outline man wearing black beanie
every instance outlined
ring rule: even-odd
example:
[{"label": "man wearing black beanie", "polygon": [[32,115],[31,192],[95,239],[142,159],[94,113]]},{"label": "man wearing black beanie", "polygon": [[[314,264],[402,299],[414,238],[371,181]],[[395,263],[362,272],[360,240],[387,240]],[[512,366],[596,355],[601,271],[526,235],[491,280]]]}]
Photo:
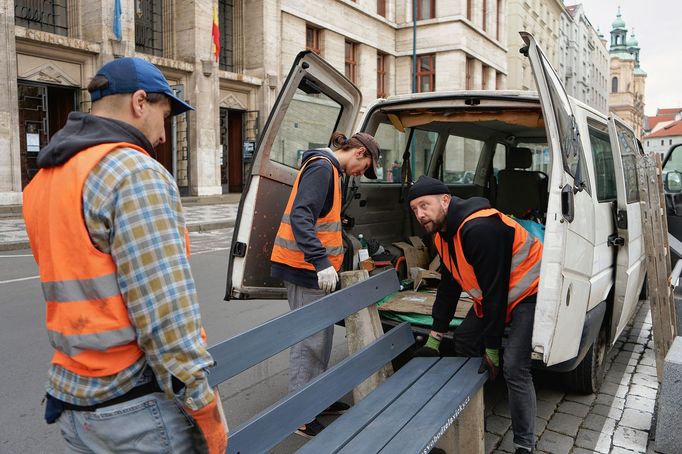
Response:
[{"label": "man wearing black beanie", "polygon": [[515,221],[491,207],[487,198],[473,197],[466,200],[451,196],[445,183],[431,177],[423,176],[408,190],[408,202],[417,220],[428,234],[434,234],[434,243],[441,259],[441,279],[432,311],[433,323],[429,338],[424,346],[416,354],[420,356],[438,356],[440,343],[453,317],[461,292],[465,290],[474,301],[473,306],[453,335],[456,356],[483,356],[479,373],[489,372],[492,381],[499,372],[501,339],[506,325],[510,327],[508,342],[502,359],[503,373],[507,386],[516,454],[525,454],[533,451],[536,410],[536,398],[531,373],[531,345],[535,306],[542,252],[542,244]]}]

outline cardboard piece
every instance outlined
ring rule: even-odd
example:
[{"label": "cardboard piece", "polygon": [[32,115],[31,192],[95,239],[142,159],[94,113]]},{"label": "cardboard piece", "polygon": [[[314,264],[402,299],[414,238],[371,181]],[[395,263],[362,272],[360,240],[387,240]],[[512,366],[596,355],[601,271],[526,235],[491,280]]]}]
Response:
[{"label": "cardboard piece", "polygon": [[406,265],[408,270],[414,267],[417,267],[426,269],[429,264],[429,258],[428,249],[419,237],[413,236],[409,238],[411,244],[404,242],[397,242],[392,244],[402,250],[405,257]]},{"label": "cardboard piece", "polygon": [[[435,301],[435,293],[429,292],[404,291],[395,294],[392,298],[387,301],[379,307],[379,311],[389,311],[399,313],[406,313],[426,315],[431,315],[433,305]],[[468,297],[460,297],[455,314],[456,318],[464,318],[474,302]]]}]

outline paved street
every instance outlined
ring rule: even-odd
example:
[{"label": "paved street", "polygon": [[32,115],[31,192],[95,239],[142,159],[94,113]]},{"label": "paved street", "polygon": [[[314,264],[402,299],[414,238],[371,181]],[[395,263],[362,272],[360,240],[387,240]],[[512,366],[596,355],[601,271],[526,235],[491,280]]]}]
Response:
[{"label": "paved street", "polygon": [[[539,376],[536,382],[538,395],[537,452],[561,454],[654,452],[647,444],[657,387],[648,305],[644,302],[632,324],[621,337],[609,355],[605,382],[597,395],[565,394],[547,378]],[[0,414],[0,453],[39,453],[61,452],[61,441],[57,427],[43,423],[41,402],[46,370],[50,354],[43,325],[44,311],[33,260],[27,250],[0,253],[0,307],[4,310],[0,322],[0,361],[2,365],[0,395],[4,410]],[[287,301],[222,301],[225,292],[226,258],[233,229],[226,229],[191,233],[193,271],[199,292],[202,315],[211,344],[252,327],[287,310]],[[286,394],[288,355],[284,352],[240,375],[221,387],[221,397],[230,423],[233,428]],[[504,385],[500,382],[486,385],[486,452],[514,452]],[[332,362],[336,362],[346,354],[343,328],[336,327]],[[294,452],[305,441],[293,434],[272,452],[279,454]]]}]

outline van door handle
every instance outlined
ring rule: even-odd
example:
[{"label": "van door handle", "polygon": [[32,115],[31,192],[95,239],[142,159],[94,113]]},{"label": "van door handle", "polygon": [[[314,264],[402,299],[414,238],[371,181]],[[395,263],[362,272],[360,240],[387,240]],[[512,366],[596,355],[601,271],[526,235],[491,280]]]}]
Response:
[{"label": "van door handle", "polygon": [[607,241],[607,245],[610,247],[612,246],[617,247],[621,247],[625,245],[625,241],[623,237],[620,237],[615,234],[613,234],[608,237]]}]

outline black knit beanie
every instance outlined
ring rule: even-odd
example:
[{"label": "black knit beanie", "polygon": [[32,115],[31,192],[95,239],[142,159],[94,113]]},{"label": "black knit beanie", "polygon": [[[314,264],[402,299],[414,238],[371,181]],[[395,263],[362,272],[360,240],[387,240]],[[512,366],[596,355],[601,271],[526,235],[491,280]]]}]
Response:
[{"label": "black knit beanie", "polygon": [[409,190],[407,199],[408,203],[417,198],[427,195],[451,194],[445,184],[439,180],[425,175],[422,175],[417,182],[413,184]]}]

